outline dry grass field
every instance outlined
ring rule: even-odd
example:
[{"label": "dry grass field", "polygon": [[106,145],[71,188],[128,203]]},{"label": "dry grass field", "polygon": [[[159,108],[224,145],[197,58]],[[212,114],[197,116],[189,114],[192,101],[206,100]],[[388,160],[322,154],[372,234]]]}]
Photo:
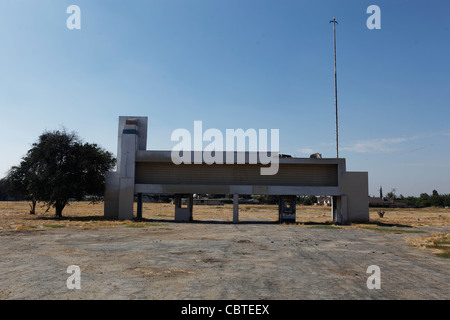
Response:
[{"label": "dry grass field", "polygon": [[[63,219],[55,219],[53,208],[46,212],[46,207],[38,204],[35,216],[29,213],[29,204],[25,202],[0,202],[0,229],[19,230],[66,227],[87,229],[120,226],[125,225],[137,227],[144,224],[156,221],[170,221],[174,219],[174,205],[167,203],[144,203],[142,221],[120,221],[103,218],[103,203],[93,204],[86,202],[72,202],[63,210]],[[360,224],[353,224],[345,227],[367,228],[394,227],[450,226],[450,209],[438,208],[408,209],[397,208],[393,209],[384,209],[385,214],[382,218],[378,216],[378,209],[370,208],[370,223]],[[239,222],[276,222],[278,218],[278,210],[276,205],[241,204],[239,208]],[[301,226],[307,226],[316,224],[323,225],[332,225],[330,207],[318,206],[298,206],[296,223]],[[194,205],[193,220],[198,221],[214,221],[231,222],[233,209],[231,204],[223,205]]]}]

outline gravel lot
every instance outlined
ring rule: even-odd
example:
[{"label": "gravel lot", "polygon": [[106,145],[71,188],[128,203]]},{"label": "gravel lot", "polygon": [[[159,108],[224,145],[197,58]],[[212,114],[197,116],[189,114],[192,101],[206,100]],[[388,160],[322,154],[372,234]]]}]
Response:
[{"label": "gravel lot", "polygon": [[[414,228],[424,234],[383,232],[349,227],[333,228],[323,225],[286,225],[270,222],[233,224],[225,222],[218,223],[198,222],[191,223],[151,222],[141,227],[122,225],[109,228],[87,229],[65,228],[46,228],[31,230],[0,230],[0,299],[187,299],[374,299],[448,299],[450,295],[450,266],[447,259],[435,256],[431,251],[410,246],[407,239],[437,232],[448,233],[450,226],[431,226]],[[366,268],[375,264],[381,269],[381,288],[369,290],[366,284],[369,275]],[[72,275],[66,272],[69,265],[80,266],[81,289],[67,289],[66,281]]]}]

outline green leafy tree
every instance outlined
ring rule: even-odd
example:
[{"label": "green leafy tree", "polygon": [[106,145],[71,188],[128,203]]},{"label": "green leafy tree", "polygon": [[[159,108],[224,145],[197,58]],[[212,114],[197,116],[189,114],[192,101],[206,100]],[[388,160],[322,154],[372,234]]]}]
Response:
[{"label": "green leafy tree", "polygon": [[389,192],[388,192],[386,196],[388,197],[386,198],[396,199],[396,193],[395,195],[396,189],[394,188]]},{"label": "green leafy tree", "polygon": [[1,179],[0,182],[0,201],[4,201],[9,199],[8,189],[7,187],[7,183],[6,179]]},{"label": "green leafy tree", "polygon": [[311,196],[309,196],[297,197],[297,202],[298,204],[309,205],[314,205],[312,204],[317,203],[317,197],[313,195]]},{"label": "green leafy tree", "polygon": [[443,200],[443,206],[448,207],[450,207],[450,194],[447,194],[442,196]]},{"label": "green leafy tree", "polygon": [[11,182],[23,187],[22,191],[26,192],[36,200],[44,202],[47,206],[47,210],[55,207],[55,216],[60,218],[65,207],[70,199],[82,200],[88,195],[93,203],[100,200],[104,193],[105,173],[115,166],[116,160],[110,152],[104,150],[95,144],[83,143],[75,133],[68,133],[64,130],[61,131],[45,132],[39,136],[38,140],[27,153],[19,167],[10,169],[13,173],[32,172],[32,175],[10,175]]},{"label": "green leafy tree", "polygon": [[421,193],[419,198],[418,198],[416,202],[416,206],[420,208],[427,207],[431,206],[431,202],[430,197],[427,193]]},{"label": "green leafy tree", "polygon": [[434,190],[433,189],[432,194],[430,197],[430,202],[432,206],[441,207],[444,205],[443,197],[436,191],[438,190]]},{"label": "green leafy tree", "polygon": [[36,168],[33,164],[28,158],[29,157],[24,157],[19,165],[11,168],[8,172],[4,182],[7,191],[9,195],[16,199],[21,200],[30,200],[30,214],[35,214],[36,206],[37,202],[36,195],[37,188],[39,188],[37,181]]}]

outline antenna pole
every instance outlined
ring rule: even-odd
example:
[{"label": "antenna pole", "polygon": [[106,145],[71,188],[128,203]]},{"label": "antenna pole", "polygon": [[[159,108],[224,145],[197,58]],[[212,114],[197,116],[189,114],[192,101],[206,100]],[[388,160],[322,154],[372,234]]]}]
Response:
[{"label": "antenna pole", "polygon": [[334,68],[335,88],[335,107],[336,127],[336,157],[339,158],[338,145],[338,116],[337,97],[337,77],[336,58],[336,29],[335,27],[338,22],[336,21],[335,17],[332,18],[334,19],[329,22],[333,23],[334,43]]}]

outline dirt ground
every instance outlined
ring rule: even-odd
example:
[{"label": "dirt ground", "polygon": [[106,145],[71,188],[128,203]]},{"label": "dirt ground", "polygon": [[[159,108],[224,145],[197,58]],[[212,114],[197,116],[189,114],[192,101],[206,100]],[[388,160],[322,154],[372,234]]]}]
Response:
[{"label": "dirt ground", "polygon": [[[297,208],[297,224],[278,224],[277,206],[240,204],[239,224],[232,224],[232,205],[194,207],[194,223],[173,223],[174,211],[172,204],[145,203],[142,221],[116,221],[103,218],[103,204],[73,203],[63,211],[64,219],[55,219],[53,211],[45,213],[45,208],[38,207],[36,215],[30,215],[28,204],[24,202],[0,202],[0,299],[200,299],[434,299],[448,299],[450,295],[450,272],[448,256],[450,221],[450,210],[434,208],[420,209],[385,209],[384,217],[379,217],[375,208],[370,211],[370,223],[339,226],[331,225],[329,207],[307,206]],[[66,281],[71,275],[66,270],[71,264],[80,267],[81,289],[68,289]],[[381,289],[369,289],[366,282],[371,275],[366,269],[373,264],[380,268]]]}]

